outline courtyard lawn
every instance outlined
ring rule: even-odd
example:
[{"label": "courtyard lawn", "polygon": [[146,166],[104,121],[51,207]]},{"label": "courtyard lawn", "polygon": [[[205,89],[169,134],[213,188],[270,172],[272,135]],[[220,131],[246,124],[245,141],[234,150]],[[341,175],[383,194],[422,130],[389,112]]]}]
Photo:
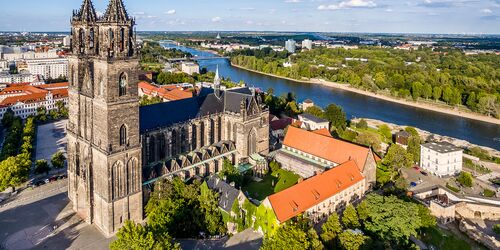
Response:
[{"label": "courtyard lawn", "polygon": [[428,229],[423,230],[420,238],[429,246],[430,245],[437,247],[437,249],[448,250],[470,250],[471,248],[469,244],[465,240],[459,239],[456,235],[451,232],[442,229],[437,227],[433,227]]},{"label": "courtyard lawn", "polygon": [[266,175],[260,182],[251,182],[241,188],[246,193],[251,197],[261,201],[270,195],[281,191],[295,185],[300,177],[292,172],[286,170],[280,169],[274,173]]}]

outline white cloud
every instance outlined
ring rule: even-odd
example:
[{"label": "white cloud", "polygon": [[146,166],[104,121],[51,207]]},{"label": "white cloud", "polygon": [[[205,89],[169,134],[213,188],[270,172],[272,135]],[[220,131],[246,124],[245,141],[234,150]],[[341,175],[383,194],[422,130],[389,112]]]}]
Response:
[{"label": "white cloud", "polygon": [[174,9],[170,9],[172,10],[167,10],[169,11],[165,12],[165,14],[170,15],[172,15],[176,13],[176,10]]},{"label": "white cloud", "polygon": [[283,2],[288,3],[299,3],[303,1],[301,0],[286,0]]},{"label": "white cloud", "polygon": [[368,0],[351,0],[347,1],[343,1],[337,4],[323,5],[318,6],[318,10],[338,10],[342,9],[359,8],[373,8],[377,7],[377,5],[374,1]]},{"label": "white cloud", "polygon": [[494,12],[490,9],[482,9],[481,12],[486,14],[490,14]]},{"label": "white cloud", "polygon": [[134,12],[133,15],[143,15],[146,13],[144,12]]},{"label": "white cloud", "polygon": [[210,20],[213,22],[220,22],[221,21],[221,17],[217,16],[218,17],[214,17]]}]

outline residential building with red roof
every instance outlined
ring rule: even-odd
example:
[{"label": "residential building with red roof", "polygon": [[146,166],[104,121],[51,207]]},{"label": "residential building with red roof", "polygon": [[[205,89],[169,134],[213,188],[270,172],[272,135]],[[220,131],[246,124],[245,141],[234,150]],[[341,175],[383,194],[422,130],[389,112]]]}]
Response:
[{"label": "residential building with red roof", "polygon": [[366,187],[369,188],[375,184],[376,164],[378,158],[370,148],[333,138],[330,134],[322,130],[312,132],[291,126],[289,126],[283,142],[283,146],[277,153],[275,158],[281,164],[283,168],[295,172],[304,178],[308,178],[332,168],[334,168],[343,163],[351,160],[355,162],[359,169],[360,173],[364,176],[367,183]]},{"label": "residential building with red roof", "polygon": [[36,86],[21,84],[11,85],[0,92],[0,119],[2,119],[5,112],[10,108],[15,114],[25,120],[28,116],[37,114],[37,109],[44,106],[48,111],[57,109],[57,102],[62,101],[67,107],[68,103],[68,82],[64,83],[60,83],[37,85]]},{"label": "residential building with red roof", "polygon": [[160,86],[156,85],[143,81],[138,84],[139,92],[139,96],[141,97],[145,95],[151,97],[157,97],[155,96],[161,97],[163,102],[175,101],[194,97],[193,96],[193,90],[176,85],[170,85]]},{"label": "residential building with red roof", "polygon": [[280,192],[267,197],[262,204],[273,210],[277,219],[279,224],[283,223],[290,219],[302,214],[310,219],[315,223],[327,218],[330,214],[344,210],[346,206],[364,196],[366,189],[365,177],[360,172],[355,160],[350,160],[333,168],[308,179]]}]

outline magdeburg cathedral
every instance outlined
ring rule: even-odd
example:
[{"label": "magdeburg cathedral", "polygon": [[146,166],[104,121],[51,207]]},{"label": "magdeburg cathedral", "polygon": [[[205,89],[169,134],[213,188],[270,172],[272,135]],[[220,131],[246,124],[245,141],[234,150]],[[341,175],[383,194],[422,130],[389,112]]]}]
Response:
[{"label": "magdeburg cathedral", "polygon": [[[235,164],[246,164],[255,156],[268,154],[269,136],[269,112],[264,108],[260,96],[248,88],[239,88],[222,91],[217,73],[213,89],[201,89],[194,98],[139,107],[138,91],[139,59],[134,28],[135,20],[128,15],[122,0],[111,0],[103,16],[98,16],[90,0],[84,0],[81,8],[73,13],[71,24],[72,44],[72,54],[70,58],[70,69],[68,143],[68,155],[69,197],[77,214],[87,222],[94,225],[106,236],[114,235],[127,219],[141,223],[144,218],[143,209],[152,186],[156,180],[177,176],[184,179],[207,176],[222,170],[223,161],[228,160]],[[258,172],[265,169],[253,169]]]}]

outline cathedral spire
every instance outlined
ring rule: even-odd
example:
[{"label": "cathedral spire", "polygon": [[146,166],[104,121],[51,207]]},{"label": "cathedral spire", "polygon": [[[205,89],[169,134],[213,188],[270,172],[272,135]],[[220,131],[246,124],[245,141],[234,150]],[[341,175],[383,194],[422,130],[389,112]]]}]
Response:
[{"label": "cathedral spire", "polygon": [[105,13],[102,19],[102,21],[113,22],[126,22],[130,20],[130,19],[124,5],[122,0],[110,0],[110,1],[107,8]]},{"label": "cathedral spire", "polygon": [[220,88],[221,80],[219,74],[219,69],[218,64],[216,70],[216,71],[214,79],[214,90],[216,97],[220,98]]},{"label": "cathedral spire", "polygon": [[91,0],[84,0],[80,9],[78,12],[74,13],[74,19],[78,21],[95,22],[97,19],[97,15],[95,9]]}]

